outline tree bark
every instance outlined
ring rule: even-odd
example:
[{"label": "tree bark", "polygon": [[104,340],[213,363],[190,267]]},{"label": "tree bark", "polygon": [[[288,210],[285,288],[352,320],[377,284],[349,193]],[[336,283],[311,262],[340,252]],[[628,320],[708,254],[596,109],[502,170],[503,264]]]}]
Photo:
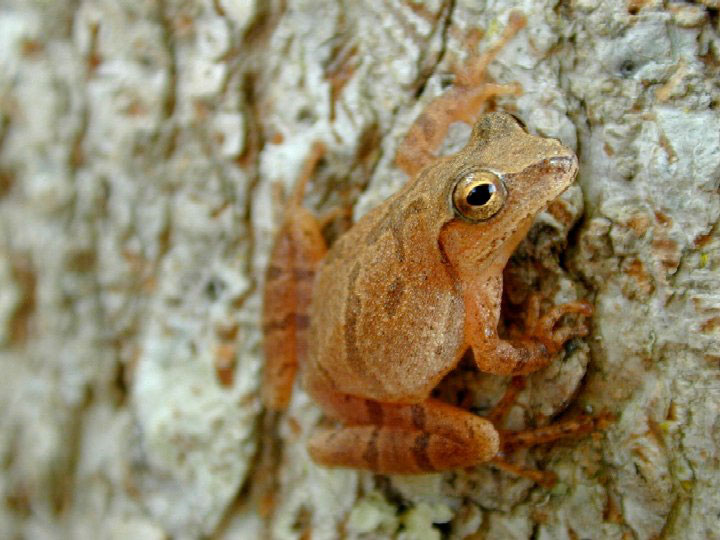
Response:
[{"label": "tree bark", "polygon": [[[304,201],[318,215],[335,208],[351,209],[354,221],[400,187],[407,178],[392,164],[398,144],[423,107],[452,83],[453,65],[496,42],[515,3],[474,1],[170,0],[0,0],[0,458],[0,535],[4,538],[520,538],[720,538],[720,114],[720,32],[717,0],[684,3],[596,0],[526,2],[519,8],[529,21],[489,68],[495,82],[521,84],[523,95],[496,99],[494,107],[514,113],[535,133],[558,138],[578,151],[579,181],[540,217],[506,270],[510,305],[534,289],[557,301],[584,296],[596,306],[588,338],[574,340],[550,367],[530,377],[506,424],[515,430],[579,412],[614,415],[609,427],[588,437],[517,453],[514,462],[556,472],[559,481],[549,489],[490,467],[414,477],[392,477],[316,467],[308,458],[304,445],[322,414],[297,384],[288,413],[272,418],[263,412],[258,396],[262,365],[259,319],[263,273],[283,200],[315,140],[328,148]],[[501,396],[508,379],[484,375],[463,365],[443,382],[437,394],[452,401],[461,394],[481,414]],[[450,133],[447,152],[469,133],[460,126]],[[348,224],[339,219],[326,232],[331,240]]]}]

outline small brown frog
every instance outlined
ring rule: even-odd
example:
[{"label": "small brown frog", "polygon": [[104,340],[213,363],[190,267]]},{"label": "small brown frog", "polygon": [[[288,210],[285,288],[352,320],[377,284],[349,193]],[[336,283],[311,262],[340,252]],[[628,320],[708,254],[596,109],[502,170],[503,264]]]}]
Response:
[{"label": "small brown frog", "polygon": [[[328,416],[341,424],[315,430],[308,447],[313,460],[323,465],[369,469],[381,473],[419,473],[471,466],[484,462],[503,463],[498,457],[505,440],[490,420],[428,396],[470,348],[479,371],[502,375],[525,375],[546,366],[569,338],[588,333],[585,326],[553,328],[569,312],[589,317],[592,308],[584,301],[561,305],[540,316],[536,305],[525,318],[525,334],[519,339],[503,340],[498,333],[504,269],[512,252],[526,235],[536,215],[572,183],[579,167],[575,154],[556,140],[530,135],[513,115],[498,112],[481,115],[475,124],[468,144],[453,156],[433,157],[452,121],[476,119],[489,96],[518,89],[485,83],[485,68],[500,46],[469,62],[476,69],[461,71],[455,87],[432,103],[410,129],[396,161],[412,178],[401,190],[365,216],[335,242],[327,253],[318,221],[300,205],[306,183],[324,148],[316,144],[301,176],[274,245],[266,278],[264,317],[266,368],[263,399],[270,408],[282,410],[288,403],[298,364],[302,366],[304,387]],[[526,446],[589,430],[587,421],[513,434],[507,440]],[[523,19],[513,15],[505,41],[522,26]],[[505,468],[522,474],[522,470],[506,464]]]}]

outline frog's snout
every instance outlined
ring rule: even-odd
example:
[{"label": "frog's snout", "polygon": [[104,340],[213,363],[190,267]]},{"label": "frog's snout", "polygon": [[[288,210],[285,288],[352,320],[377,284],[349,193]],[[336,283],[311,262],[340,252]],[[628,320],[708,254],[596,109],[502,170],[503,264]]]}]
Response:
[{"label": "frog's snout", "polygon": [[564,155],[551,157],[548,161],[550,166],[558,172],[565,173],[570,173],[574,174],[578,168],[578,160],[575,154]]}]

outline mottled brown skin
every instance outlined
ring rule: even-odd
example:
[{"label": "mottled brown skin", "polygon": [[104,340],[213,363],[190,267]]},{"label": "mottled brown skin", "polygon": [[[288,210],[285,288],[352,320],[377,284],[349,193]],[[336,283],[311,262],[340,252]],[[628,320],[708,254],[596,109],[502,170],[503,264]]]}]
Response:
[{"label": "mottled brown skin", "polygon": [[[533,317],[529,335],[509,342],[498,337],[503,268],[519,242],[524,238],[536,214],[570,185],[578,169],[575,154],[557,141],[529,135],[510,114],[492,113],[480,118],[466,147],[454,156],[440,158],[353,227],[333,245],[318,272],[313,292],[308,356],[304,376],[305,388],[329,415],[347,426],[317,431],[309,445],[314,460],[327,465],[358,467],[385,473],[412,473],[463,467],[494,459],[500,448],[500,436],[491,422],[466,411],[429,398],[430,393],[470,347],[480,371],[504,375],[524,375],[545,366],[571,335],[563,331],[556,341],[552,327],[567,312],[590,313],[586,304],[575,303],[553,309],[549,319]],[[503,208],[487,222],[471,223],[458,216],[451,202],[452,190],[465,171],[476,168],[492,170],[504,180],[508,195]]]},{"label": "mottled brown skin", "polygon": [[[587,333],[586,327],[553,329],[565,313],[591,314],[590,307],[581,301],[556,307],[542,317],[532,308],[527,315],[524,336],[504,341],[498,334],[504,268],[513,251],[526,234],[536,215],[571,184],[578,170],[575,154],[556,140],[529,135],[513,116],[503,113],[484,114],[476,124],[465,148],[453,156],[439,158],[431,156],[453,121],[474,118],[488,94],[499,94],[501,90],[472,89],[483,81],[485,67],[499,47],[478,61],[478,71],[461,71],[460,85],[432,103],[410,129],[396,160],[413,178],[398,192],[360,220],[331,247],[323,261],[316,259],[324,250],[318,226],[297,206],[300,221],[289,215],[276,240],[265,292],[266,367],[265,402],[277,410],[286,406],[299,356],[305,388],[329,417],[343,425],[318,429],[309,442],[310,456],[322,465],[368,469],[380,473],[418,473],[466,467],[489,461],[520,475],[524,470],[500,461],[501,435],[490,420],[429,397],[432,390],[470,348],[481,372],[521,376],[546,366],[568,338]],[[453,204],[453,191],[459,180],[472,170],[492,171],[504,184],[508,195],[499,211],[486,221],[471,222],[460,215]],[[536,439],[530,430],[513,438],[515,448],[587,431],[587,422],[573,422],[543,429]],[[315,270],[311,302],[294,292],[294,259],[302,268]],[[523,20],[513,17],[505,41],[522,26]],[[505,411],[500,409],[489,417],[499,423]],[[542,473],[525,471],[527,476],[542,481]],[[306,230],[299,237],[292,227]]]},{"label": "mottled brown skin", "polygon": [[[424,399],[449,370],[453,369],[468,347],[472,348],[481,371],[505,375],[529,373],[546,364],[551,354],[541,342],[530,339],[520,342],[500,341],[497,333],[502,287],[502,273],[510,255],[525,236],[536,214],[572,183],[578,166],[574,154],[555,140],[531,136],[508,114],[495,113],[486,115],[478,122],[467,146],[456,155],[438,160],[358,223],[333,245],[316,278],[311,311],[310,352],[305,381],[310,390],[320,383],[331,385],[336,391],[383,401],[416,403]],[[452,190],[465,170],[475,167],[499,172],[509,193],[503,209],[488,221],[469,224],[457,215],[450,201]]]}]

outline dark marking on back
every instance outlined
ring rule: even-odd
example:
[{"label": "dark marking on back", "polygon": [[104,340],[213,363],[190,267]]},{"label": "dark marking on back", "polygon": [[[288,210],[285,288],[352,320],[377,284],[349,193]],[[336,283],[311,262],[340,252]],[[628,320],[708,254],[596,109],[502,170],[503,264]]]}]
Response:
[{"label": "dark marking on back", "polygon": [[429,459],[427,451],[428,448],[430,435],[427,433],[421,433],[415,440],[412,449],[413,456],[421,470],[428,471],[435,470]]},{"label": "dark marking on back", "polygon": [[404,262],[406,257],[403,230],[412,216],[421,213],[425,207],[423,198],[419,197],[406,204],[406,201],[413,192],[408,190],[404,196],[400,196],[389,205],[382,219],[370,230],[365,239],[366,245],[371,246],[376,243],[381,236],[386,232],[390,232],[395,243],[395,252],[399,261]]},{"label": "dark marking on back", "polygon": [[[457,321],[457,315],[450,305],[448,307],[447,314],[442,326],[443,330],[436,333],[443,338],[437,345],[434,352],[436,356],[440,356],[444,354],[449,355],[453,354],[458,344],[458,338],[457,334],[458,330]],[[461,300],[457,300],[458,296],[456,299],[450,301],[451,304],[457,301],[463,302]]]},{"label": "dark marking on back", "polygon": [[370,438],[367,443],[367,446],[362,456],[365,461],[370,467],[371,469],[376,470],[378,469],[379,455],[377,444],[380,428],[375,428],[372,433]]},{"label": "dark marking on back", "polygon": [[404,290],[403,280],[399,277],[396,277],[392,284],[388,287],[384,304],[384,308],[386,312],[390,317],[394,316],[397,309],[400,304]]},{"label": "dark marking on back", "polygon": [[374,245],[382,235],[382,234],[390,229],[390,224],[391,218],[396,208],[402,199],[399,195],[398,198],[389,203],[383,215],[367,234],[365,238],[365,243],[368,247]]},{"label": "dark marking on back", "polygon": [[366,369],[362,358],[359,352],[357,344],[358,337],[357,330],[358,318],[361,311],[361,303],[360,298],[356,291],[356,282],[361,270],[359,263],[356,262],[350,272],[349,277],[346,308],[344,316],[345,321],[344,336],[344,340],[346,357],[349,367],[356,372],[358,376],[377,387],[382,388],[381,384],[377,377]]},{"label": "dark marking on back", "polygon": [[407,205],[402,213],[396,214],[390,225],[391,227],[391,232],[395,240],[398,257],[402,263],[405,259],[405,244],[403,236],[403,229],[408,222],[411,216],[421,213],[424,208],[423,200],[421,198],[417,198]]},{"label": "dark marking on back", "polygon": [[357,336],[357,321],[361,306],[360,299],[355,290],[356,282],[361,268],[357,262],[353,267],[349,275],[348,291],[345,315],[345,327],[344,338],[347,357],[351,365],[355,365],[359,355],[356,342]]}]

